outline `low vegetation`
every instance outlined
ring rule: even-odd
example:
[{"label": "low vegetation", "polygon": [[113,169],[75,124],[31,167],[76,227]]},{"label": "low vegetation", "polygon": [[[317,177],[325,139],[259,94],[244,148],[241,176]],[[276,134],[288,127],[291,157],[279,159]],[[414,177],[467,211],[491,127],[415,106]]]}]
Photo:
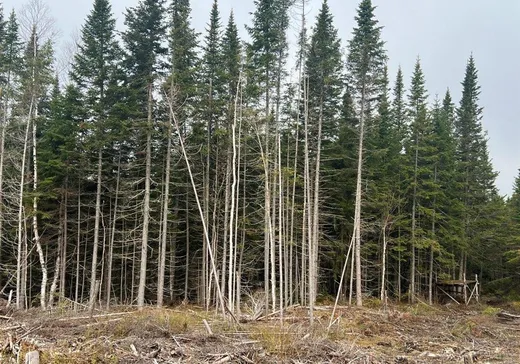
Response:
[{"label": "low vegetation", "polygon": [[253,320],[247,315],[241,317],[241,323],[231,322],[220,315],[195,306],[183,306],[172,309],[148,309],[141,311],[120,307],[111,312],[97,313],[92,316],[60,312],[43,313],[33,310],[23,313],[16,313],[0,324],[0,362],[14,363],[28,351],[39,350],[41,364],[54,363],[84,364],[101,363],[170,363],[174,362],[203,363],[349,363],[355,360],[365,363],[417,363],[482,362],[513,363],[520,353],[518,343],[520,339],[520,320],[504,321],[497,315],[503,309],[486,305],[462,306],[431,306],[420,304],[409,306],[390,304],[387,309],[340,306],[333,324],[329,327],[331,306],[317,306],[314,327],[309,327],[307,308],[296,306],[288,308],[282,315],[275,313]]}]

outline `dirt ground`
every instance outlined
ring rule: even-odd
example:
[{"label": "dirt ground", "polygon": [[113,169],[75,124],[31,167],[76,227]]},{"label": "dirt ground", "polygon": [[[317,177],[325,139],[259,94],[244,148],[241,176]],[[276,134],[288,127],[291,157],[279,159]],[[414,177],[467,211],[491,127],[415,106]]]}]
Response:
[{"label": "dirt ground", "polygon": [[[194,305],[167,309],[150,308],[140,312],[130,307],[117,307],[108,312],[97,312],[91,317],[83,312],[75,314],[65,307],[51,312],[33,310],[26,312],[3,312],[0,321],[0,363],[22,362],[27,352],[37,350],[40,354],[40,363],[223,363],[501,363],[520,363],[520,317],[502,318],[502,309],[483,305],[467,306],[430,306],[421,303],[413,306],[391,306],[385,309],[372,302],[371,308],[338,307],[333,325],[328,329],[332,306],[319,306],[316,311],[314,327],[309,326],[306,307],[290,307],[281,318],[279,312],[253,321],[246,313],[240,316],[241,324],[230,321]],[[513,305],[504,309],[515,316],[520,311]]]}]

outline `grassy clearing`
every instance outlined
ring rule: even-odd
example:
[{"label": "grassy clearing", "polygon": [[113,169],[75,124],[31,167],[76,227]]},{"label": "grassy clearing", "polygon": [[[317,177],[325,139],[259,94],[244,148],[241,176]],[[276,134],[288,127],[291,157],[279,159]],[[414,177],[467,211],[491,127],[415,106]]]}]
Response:
[{"label": "grassy clearing", "polygon": [[[149,308],[142,311],[112,313],[91,318],[74,316],[70,312],[47,314],[29,313],[19,329],[10,332],[12,338],[22,337],[28,328],[36,328],[35,332],[21,340],[21,353],[38,348],[41,353],[41,364],[52,363],[90,364],[97,363],[149,363],[190,362],[196,363],[222,360],[232,362],[278,363],[288,362],[315,363],[329,362],[342,363],[357,358],[370,358],[370,363],[394,362],[397,357],[406,356],[410,362],[420,362],[421,355],[428,355],[429,363],[455,362],[464,358],[458,357],[469,350],[469,343],[478,342],[482,347],[478,348],[480,356],[485,359],[506,362],[519,353],[510,351],[520,342],[519,332],[503,325],[495,315],[501,310],[490,306],[455,307],[431,306],[424,304],[390,306],[388,310],[381,308],[378,300],[372,300],[369,308],[341,307],[337,310],[335,323],[328,329],[331,307],[318,307],[315,313],[315,326],[309,327],[306,307],[292,308],[283,317],[269,316],[258,321],[249,321],[239,324],[228,321],[214,313],[192,306],[185,306],[174,309]],[[0,352],[0,362],[9,364],[12,357],[6,352]],[[8,340],[7,332],[0,329],[0,343]],[[207,321],[213,331],[210,336],[202,321]]]}]

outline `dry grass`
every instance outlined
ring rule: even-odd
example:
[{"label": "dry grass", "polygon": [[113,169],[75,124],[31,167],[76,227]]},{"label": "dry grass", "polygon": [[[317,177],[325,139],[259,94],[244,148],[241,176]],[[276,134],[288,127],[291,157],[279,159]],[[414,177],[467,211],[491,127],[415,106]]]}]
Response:
[{"label": "dry grass", "polygon": [[[149,309],[89,318],[75,316],[67,311],[50,314],[31,312],[24,316],[15,316],[20,328],[9,331],[0,329],[0,344],[8,339],[8,333],[15,340],[30,330],[34,330],[20,341],[22,354],[37,347],[41,353],[41,363],[76,363],[80,364],[105,363],[154,363],[182,362],[193,363],[213,363],[219,360],[241,363],[345,363],[352,360],[369,363],[402,362],[426,363],[463,362],[470,348],[477,348],[480,360],[512,363],[519,357],[520,330],[498,321],[495,308],[486,306],[456,307],[429,306],[421,303],[411,306],[392,306],[385,312],[374,300],[372,308],[339,307],[335,322],[329,330],[328,323],[331,311],[330,306],[318,308],[315,314],[315,325],[311,328],[308,323],[307,308],[292,308],[282,317],[272,316],[238,325],[200,308],[191,306],[174,309]],[[0,363],[10,363],[13,356],[0,348]],[[204,319],[210,324],[213,334],[209,335],[203,324]]]}]

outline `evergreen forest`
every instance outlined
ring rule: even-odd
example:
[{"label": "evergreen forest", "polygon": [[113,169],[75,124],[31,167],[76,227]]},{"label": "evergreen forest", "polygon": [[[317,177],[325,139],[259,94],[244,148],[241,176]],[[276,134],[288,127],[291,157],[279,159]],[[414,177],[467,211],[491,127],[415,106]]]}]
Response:
[{"label": "evergreen forest", "polygon": [[[465,73],[460,75],[462,94],[430,95],[419,57],[410,80],[388,72],[384,24],[378,23],[376,6],[369,0],[359,0],[352,34],[339,34],[334,22],[339,18],[323,0],[316,18],[308,17],[307,0],[254,0],[255,9],[246,25],[237,23],[233,14],[221,14],[217,0],[209,10],[206,30],[199,35],[192,25],[190,0],[140,0],[124,13],[124,29],[118,30],[109,0],[94,0],[68,64],[69,77],[60,81],[54,31],[44,1],[31,0],[21,13],[0,14],[0,293],[20,310],[36,307],[47,309],[63,301],[80,308],[111,305],[160,306],[184,302],[237,314],[246,298],[259,300],[266,311],[277,311],[296,304],[309,307],[311,322],[315,305],[337,298],[359,306],[368,299],[435,302],[435,282],[479,278],[484,292],[508,299],[520,295],[520,173],[509,197],[500,196],[482,122],[486,116],[480,96],[478,60],[468,53]],[[299,35],[295,47],[289,47],[289,29],[297,26]],[[245,25],[249,39],[238,37]]]}]

